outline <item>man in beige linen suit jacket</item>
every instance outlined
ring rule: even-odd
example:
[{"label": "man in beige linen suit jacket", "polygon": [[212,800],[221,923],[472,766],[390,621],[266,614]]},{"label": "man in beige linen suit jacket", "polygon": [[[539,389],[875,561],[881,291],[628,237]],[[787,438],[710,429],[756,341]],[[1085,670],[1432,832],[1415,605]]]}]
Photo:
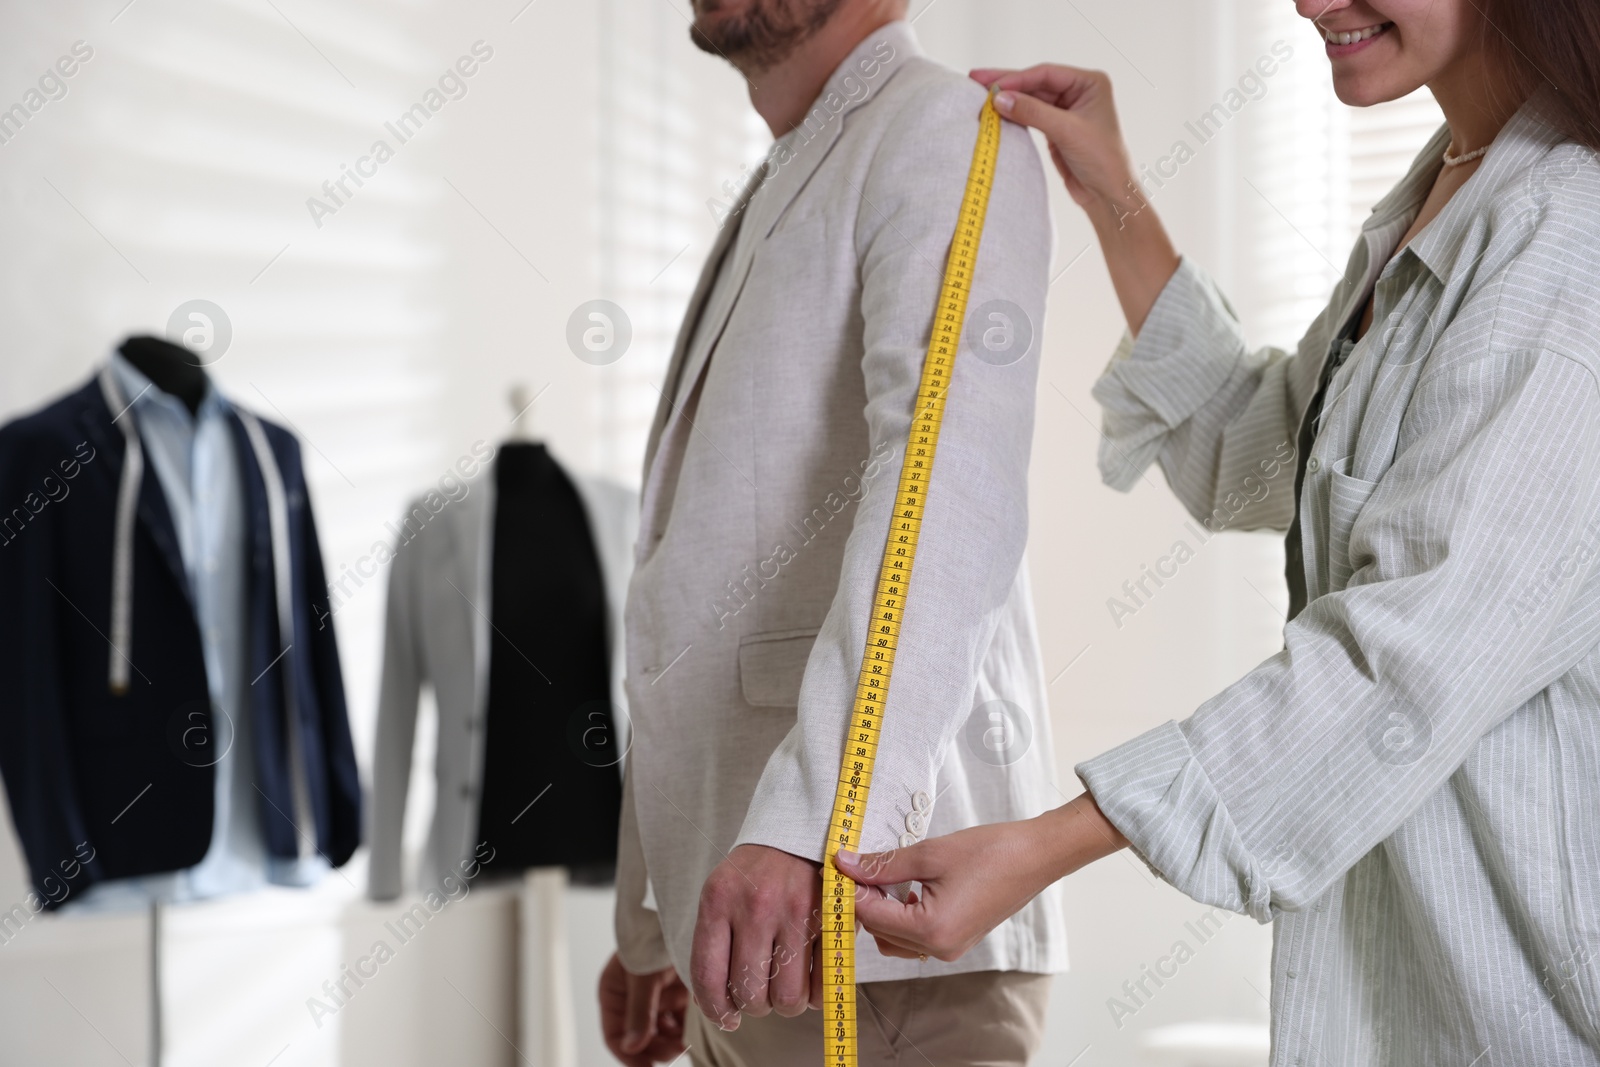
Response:
[{"label": "man in beige linen suit jacket", "polygon": [[[617,955],[601,984],[609,1045],[627,1065],[670,1057],[680,974],[697,995],[683,1037],[702,1066],[818,1064],[823,1050],[811,964],[820,903],[819,871],[849,713],[918,381],[984,102],[982,88],[921,56],[900,0],[698,0],[696,43],[728,56],[751,82],[752,99],[779,139],[728,211],[679,335],[645,458],[640,535],[625,613],[626,682],[635,737],[627,765],[618,877]],[[868,852],[977,824],[1032,816],[1060,803],[1026,567],[1027,475],[1051,241],[1042,165],[1026,131],[1007,125],[973,284],[967,338],[953,375],[863,833]],[[863,1063],[889,1062],[906,1045],[940,1063],[1025,1063],[1040,1037],[1049,974],[1066,968],[1060,899],[1048,891],[955,963],[890,959],[859,939]]]}]

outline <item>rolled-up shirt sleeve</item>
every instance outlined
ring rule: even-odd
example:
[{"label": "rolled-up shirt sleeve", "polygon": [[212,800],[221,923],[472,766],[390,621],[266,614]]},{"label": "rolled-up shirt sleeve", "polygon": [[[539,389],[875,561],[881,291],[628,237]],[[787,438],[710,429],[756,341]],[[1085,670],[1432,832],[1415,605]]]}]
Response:
[{"label": "rolled-up shirt sleeve", "polygon": [[1331,318],[1345,302],[1356,271],[1338,286],[1328,307],[1310,327],[1295,354],[1273,347],[1247,347],[1236,313],[1215,283],[1186,256],[1157,298],[1136,339],[1126,333],[1092,393],[1104,412],[1098,463],[1104,483],[1121,491],[1132,489],[1152,463],[1159,462],[1171,488],[1190,514],[1204,522],[1226,503],[1229,528],[1285,530],[1293,519],[1292,468],[1276,490],[1251,500],[1257,479],[1277,479],[1294,447],[1300,417],[1310,399],[1321,344]]},{"label": "rolled-up shirt sleeve", "polygon": [[1106,433],[1098,456],[1105,483],[1122,490],[1130,489],[1144,469],[1157,459],[1164,440],[1224,388],[1248,356],[1238,323],[1224,296],[1190,259],[1184,258],[1152,307],[1137,339],[1125,333],[1102,380],[1094,387],[1094,395],[1103,407]]},{"label": "rolled-up shirt sleeve", "polygon": [[1276,912],[1306,906],[1404,822],[1460,767],[1478,740],[1581,661],[1600,640],[1600,398],[1593,355],[1470,343],[1436,355],[1410,399],[1392,465],[1375,484],[1328,471],[1347,500],[1364,498],[1347,533],[1350,574],[1343,587],[1315,599],[1285,629],[1286,647],[1179,723],[1167,723],[1075,768],[1101,808],[1158,874],[1194,899],[1270,921]]}]

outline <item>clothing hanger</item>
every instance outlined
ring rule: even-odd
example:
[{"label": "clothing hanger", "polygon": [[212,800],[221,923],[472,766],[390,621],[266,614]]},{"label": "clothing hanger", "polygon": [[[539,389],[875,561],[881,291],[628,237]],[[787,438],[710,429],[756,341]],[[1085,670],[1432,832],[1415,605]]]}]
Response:
[{"label": "clothing hanger", "polygon": [[507,438],[507,444],[540,444],[534,430],[534,409],[538,394],[533,393],[525,383],[518,383],[511,386],[506,397],[513,413],[510,433]]},{"label": "clothing hanger", "polygon": [[209,378],[190,350],[162,339],[146,335],[128,337],[118,349],[119,353],[158,388],[180,400],[192,414],[196,414],[209,386]]}]

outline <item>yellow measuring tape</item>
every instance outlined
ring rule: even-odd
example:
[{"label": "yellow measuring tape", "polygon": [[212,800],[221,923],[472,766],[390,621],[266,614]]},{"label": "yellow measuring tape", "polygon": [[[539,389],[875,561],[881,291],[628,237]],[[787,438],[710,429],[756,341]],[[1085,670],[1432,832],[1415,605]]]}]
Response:
[{"label": "yellow measuring tape", "polygon": [[823,868],[822,966],[823,970],[825,1067],[857,1067],[858,1020],[855,990],[855,884],[834,868],[832,858],[839,849],[858,851],[899,634],[951,374],[961,342],[970,289],[1000,146],[1001,124],[990,95],[980,116],[980,129],[946,269],[899,480],[897,500],[885,548],[845,746]]}]

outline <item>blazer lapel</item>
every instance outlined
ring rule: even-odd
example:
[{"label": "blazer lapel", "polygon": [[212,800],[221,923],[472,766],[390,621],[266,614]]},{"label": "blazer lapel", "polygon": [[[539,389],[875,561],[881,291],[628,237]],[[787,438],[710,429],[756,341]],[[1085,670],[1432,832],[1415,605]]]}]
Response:
[{"label": "blazer lapel", "polygon": [[[147,460],[141,481],[136,513],[138,522],[144,529],[175,581],[193,607],[193,596],[182,559],[175,528],[162,488],[154,470]],[[119,464],[126,461],[126,443],[120,430],[114,430],[111,421],[113,414],[107,407],[97,383],[91,382],[86,392],[87,405],[80,413],[80,422],[96,450],[119,457]],[[114,482],[110,497],[110,505],[114,512],[117,494]],[[121,417],[130,418],[136,417],[130,412],[124,412]]]},{"label": "blazer lapel", "polygon": [[[660,440],[694,388],[730,316],[761,241],[773,231],[786,210],[811,179],[838,140],[849,113],[875,98],[900,67],[920,52],[913,32],[905,21],[886,24],[859,44],[832,74],[803,123],[777,141],[746,184],[705,265],[681,327],[650,434],[644,471],[644,483],[650,484]],[[715,308],[706,307],[721,270],[728,270],[726,291],[733,296]]]},{"label": "blazer lapel", "polygon": [[477,492],[468,494],[459,505],[447,505],[447,513],[458,507],[448,518],[451,540],[449,581],[457,588],[450,596],[459,601],[463,596],[469,603],[460,605],[466,612],[471,634],[473,693],[472,716],[480,716],[486,709],[489,678],[490,633],[492,614],[492,569],[494,508],[497,461],[492,459],[485,467],[476,485]]},{"label": "blazer lapel", "polygon": [[756,187],[759,170],[741,190],[716,238],[685,312],[661,391],[661,396],[649,433],[644,465],[644,477],[648,481],[661,437],[674,409],[672,398],[676,396],[690,347],[721,266],[742,224],[749,200]]}]

